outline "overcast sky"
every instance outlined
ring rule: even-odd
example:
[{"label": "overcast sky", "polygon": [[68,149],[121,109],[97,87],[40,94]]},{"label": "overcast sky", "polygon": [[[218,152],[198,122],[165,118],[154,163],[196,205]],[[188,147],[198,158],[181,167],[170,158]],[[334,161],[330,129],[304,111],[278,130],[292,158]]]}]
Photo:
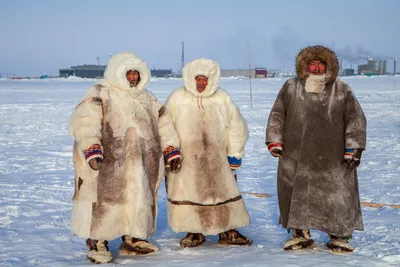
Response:
[{"label": "overcast sky", "polygon": [[[216,60],[222,68],[247,68],[247,41],[250,45],[251,65],[260,67],[293,69],[295,56],[301,48],[307,45],[322,44],[333,48],[343,60],[344,67],[364,63],[369,56],[379,59],[400,57],[400,0],[337,0],[333,1],[295,0],[197,0],[69,0],[65,1],[49,0],[0,0],[0,73],[21,76],[32,76],[45,74],[58,75],[58,69],[80,64],[97,64],[96,56],[100,56],[100,64],[106,64],[111,54],[124,51],[131,51],[147,61],[150,67],[179,69],[181,60],[181,41],[185,41],[185,62],[201,57],[206,57]],[[391,58],[388,62],[388,71],[393,71]]]}]

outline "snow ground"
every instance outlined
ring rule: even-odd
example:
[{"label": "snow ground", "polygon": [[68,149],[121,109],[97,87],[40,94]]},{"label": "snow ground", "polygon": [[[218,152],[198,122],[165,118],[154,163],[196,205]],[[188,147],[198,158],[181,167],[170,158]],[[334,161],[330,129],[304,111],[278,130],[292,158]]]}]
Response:
[{"label": "snow ground", "polygon": [[[12,81],[1,78],[0,86],[0,266],[93,266],[86,259],[86,248],[83,240],[71,235],[69,225],[73,187],[72,140],[68,135],[68,124],[70,115],[84,93],[95,80],[74,79],[28,80]],[[167,225],[165,205],[166,198],[164,187],[160,189],[158,225],[157,232],[150,240],[160,246],[160,253],[145,257],[116,258],[114,263],[107,265],[128,264],[146,266],[311,266],[400,266],[400,209],[387,208],[362,208],[365,231],[355,233],[351,242],[356,249],[352,255],[340,256],[330,254],[323,249],[327,238],[323,232],[311,231],[320,249],[307,252],[286,252],[280,247],[290,235],[278,225],[278,210],[276,194],[276,174],[277,160],[270,156],[264,144],[265,127],[270,110],[277,94],[286,79],[271,79],[253,80],[253,108],[249,104],[249,81],[245,79],[221,79],[221,86],[231,93],[234,100],[239,106],[248,123],[250,134],[243,166],[238,172],[238,182],[242,191],[272,193],[271,198],[259,198],[249,195],[243,195],[253,222],[241,231],[255,240],[250,248],[221,248],[216,246],[217,236],[210,236],[203,247],[192,249],[180,249],[178,240],[184,236],[172,232]],[[400,76],[376,77],[356,77],[344,78],[352,87],[362,105],[368,121],[368,145],[359,170],[361,201],[400,204]],[[153,79],[148,88],[163,102],[172,90],[182,84],[182,80]],[[119,240],[109,242],[113,255],[118,255]]]}]

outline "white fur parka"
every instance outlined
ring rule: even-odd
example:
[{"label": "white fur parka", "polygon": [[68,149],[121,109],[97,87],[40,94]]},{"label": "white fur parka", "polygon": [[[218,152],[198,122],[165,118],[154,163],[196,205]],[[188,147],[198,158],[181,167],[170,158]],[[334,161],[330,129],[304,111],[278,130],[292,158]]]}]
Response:
[{"label": "white fur parka", "polygon": [[[249,224],[249,217],[234,176],[228,161],[228,156],[241,161],[248,136],[248,130],[247,125],[239,110],[227,92],[218,87],[220,75],[220,70],[217,63],[208,59],[197,59],[187,64],[183,70],[184,88],[180,88],[174,91],[167,100],[167,105],[180,140],[180,150],[183,157],[181,169],[175,173],[169,172],[167,180],[168,210],[168,219],[170,227],[176,232],[187,232],[202,233],[206,235],[214,235],[228,230],[245,226]],[[208,78],[208,85],[202,93],[197,92],[195,77],[202,74]]]},{"label": "white fur parka", "polygon": [[[124,235],[128,235],[139,238],[148,238],[155,230],[155,224],[157,213],[157,191],[164,173],[163,151],[170,146],[179,148],[179,140],[166,107],[160,104],[154,95],[145,89],[150,79],[150,73],[146,63],[132,53],[127,52],[117,54],[111,58],[106,70],[104,80],[90,88],[72,115],[70,126],[70,132],[75,141],[73,154],[75,169],[75,193],[73,197],[73,203],[71,225],[72,232],[82,238],[88,238],[106,240],[114,239]],[[96,171],[90,168],[88,162],[91,158],[85,157],[84,151],[96,143],[101,146],[103,161],[100,170]],[[126,78],[127,70],[135,70],[139,72],[141,80],[137,86],[132,88]]]}]

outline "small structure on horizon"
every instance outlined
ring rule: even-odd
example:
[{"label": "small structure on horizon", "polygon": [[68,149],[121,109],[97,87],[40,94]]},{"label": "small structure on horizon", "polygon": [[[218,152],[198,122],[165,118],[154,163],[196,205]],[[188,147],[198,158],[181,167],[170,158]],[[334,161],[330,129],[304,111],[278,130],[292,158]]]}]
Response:
[{"label": "small structure on horizon", "polygon": [[100,78],[104,77],[104,72],[107,66],[103,65],[90,65],[84,64],[86,65],[82,65],[72,66],[67,69],[60,69],[59,72],[59,77],[64,77],[66,78],[70,76],[74,76],[84,78]]},{"label": "small structure on horizon", "polygon": [[367,64],[362,65],[358,65],[358,74],[363,75],[371,76],[376,75],[383,75],[387,74],[387,61],[375,61],[371,58],[373,57],[368,57],[368,59]]},{"label": "small structure on horizon", "polygon": [[255,78],[267,78],[268,74],[267,68],[257,68],[256,66],[255,71]]}]

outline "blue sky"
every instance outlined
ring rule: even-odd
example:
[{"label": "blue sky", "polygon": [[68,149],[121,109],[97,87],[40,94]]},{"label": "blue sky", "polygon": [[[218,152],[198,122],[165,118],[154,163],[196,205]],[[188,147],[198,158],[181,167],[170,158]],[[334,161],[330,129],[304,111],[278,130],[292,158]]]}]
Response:
[{"label": "blue sky", "polygon": [[[96,56],[100,56],[100,64],[106,64],[111,54],[124,51],[132,51],[148,62],[151,67],[162,68],[172,68],[175,72],[180,67],[181,55],[181,41],[185,42],[185,62],[200,57],[206,57],[216,60],[222,68],[247,68],[247,41],[250,45],[251,59],[252,65],[261,67],[293,69],[295,56],[301,48],[307,45],[322,44],[333,48],[343,60],[344,67],[363,63],[369,54],[376,59],[400,57],[400,0],[346,0],[324,1],[304,0],[300,1],[276,0],[204,0],[200,1],[182,0],[116,0],[112,1],[76,0],[58,1],[54,0],[0,0],[0,73],[21,76],[32,76],[44,74],[58,74],[58,69],[80,64],[97,64]],[[388,60],[388,71],[392,71],[392,60]]]}]

